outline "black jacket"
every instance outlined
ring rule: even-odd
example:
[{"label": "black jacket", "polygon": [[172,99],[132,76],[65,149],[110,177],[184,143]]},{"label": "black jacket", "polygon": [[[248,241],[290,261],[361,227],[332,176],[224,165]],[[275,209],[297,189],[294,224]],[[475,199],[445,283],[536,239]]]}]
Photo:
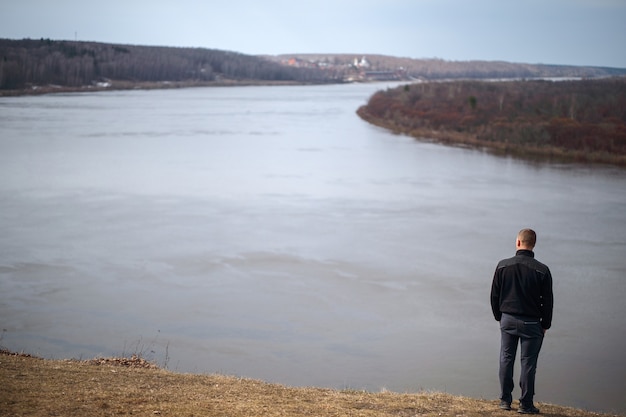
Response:
[{"label": "black jacket", "polygon": [[553,308],[552,276],[548,267],[535,259],[532,250],[518,250],[515,256],[499,262],[495,271],[491,291],[491,305],[494,317],[499,322],[503,313],[540,319],[543,329],[551,328]]}]

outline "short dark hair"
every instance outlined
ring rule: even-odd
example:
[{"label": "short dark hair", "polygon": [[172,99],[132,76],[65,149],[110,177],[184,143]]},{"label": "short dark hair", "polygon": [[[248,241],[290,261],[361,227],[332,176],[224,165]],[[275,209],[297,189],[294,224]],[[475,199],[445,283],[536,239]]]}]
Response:
[{"label": "short dark hair", "polygon": [[536,243],[536,234],[534,230],[527,228],[521,230],[518,234],[518,238],[521,242],[525,244],[525,246],[534,247]]}]

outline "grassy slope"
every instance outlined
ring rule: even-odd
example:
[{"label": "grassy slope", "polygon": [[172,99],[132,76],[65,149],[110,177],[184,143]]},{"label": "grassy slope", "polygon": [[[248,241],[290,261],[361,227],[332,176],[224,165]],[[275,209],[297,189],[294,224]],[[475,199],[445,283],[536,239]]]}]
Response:
[{"label": "grassy slope", "polygon": [[[426,392],[411,394],[402,394],[386,392],[375,393],[347,390],[341,391],[319,388],[294,388],[247,379],[217,375],[201,375],[181,374],[159,369],[137,358],[125,361],[117,360],[84,361],[68,360],[45,360],[29,356],[5,353],[0,354],[0,416],[108,416],[112,415],[227,416],[233,417],[244,416],[378,416],[512,416],[511,412],[500,411],[497,401],[452,396],[447,394]],[[558,417],[586,417],[603,415],[575,409],[546,404],[538,404],[543,414]]]}]

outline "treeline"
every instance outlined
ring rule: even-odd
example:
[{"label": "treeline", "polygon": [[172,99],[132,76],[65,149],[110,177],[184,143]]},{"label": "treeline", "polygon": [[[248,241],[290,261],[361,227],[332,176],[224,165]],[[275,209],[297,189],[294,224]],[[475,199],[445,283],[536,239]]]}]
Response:
[{"label": "treeline", "polygon": [[30,86],[55,84],[61,86],[75,87],[89,85],[95,82],[109,80],[119,80],[133,82],[192,81],[208,82],[223,80],[251,80],[274,81],[315,82],[327,81],[328,74],[316,69],[289,68],[259,57],[232,52],[211,49],[159,47],[108,44],[91,42],[55,41],[49,39],[31,40],[16,40],[0,39],[0,90],[24,89]]},{"label": "treeline", "polygon": [[[515,63],[500,61],[449,61],[435,58],[431,59],[418,59],[397,57],[382,55],[365,55],[372,71],[395,71],[401,68],[408,77],[426,80],[461,79],[496,79],[500,78],[509,79],[565,77],[576,78],[594,78],[612,76],[626,75],[626,69],[622,68],[556,65]],[[355,58],[359,59],[364,55],[344,54],[298,54],[294,55],[281,55],[277,58],[285,59],[291,57],[310,61],[326,63],[332,66],[345,66],[351,64]]]},{"label": "treeline", "polygon": [[419,137],[486,147],[508,153],[541,155],[569,159],[614,163],[626,165],[626,78],[569,81],[522,81],[492,82],[470,81],[418,83],[378,92],[371,97],[366,105],[358,109],[358,114],[364,119],[397,132]]},{"label": "treeline", "polygon": [[[276,56],[253,56],[229,51],[201,48],[183,48],[109,44],[93,42],[61,41],[46,39],[33,40],[29,39],[19,40],[0,39],[0,92],[10,90],[24,91],[28,89],[51,85],[74,88],[112,81],[118,84],[178,82],[198,84],[256,82],[277,83],[281,82],[306,83],[340,82],[354,78],[355,67],[351,64],[364,56],[356,54],[303,54]],[[395,72],[400,71],[406,79],[438,80],[453,79],[568,77],[591,78],[626,75],[626,69],[597,67],[562,66],[485,61],[447,61],[440,59],[416,59],[377,55],[365,55],[369,66],[359,70]],[[283,65],[287,58],[296,58],[308,64],[295,66]]]}]

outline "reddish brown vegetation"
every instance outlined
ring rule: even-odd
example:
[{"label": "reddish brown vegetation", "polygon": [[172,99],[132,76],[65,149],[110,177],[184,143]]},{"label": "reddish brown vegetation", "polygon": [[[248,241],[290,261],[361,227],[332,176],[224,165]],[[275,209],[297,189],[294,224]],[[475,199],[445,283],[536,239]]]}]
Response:
[{"label": "reddish brown vegetation", "polygon": [[572,160],[611,163],[626,165],[626,79],[622,78],[558,82],[540,81],[482,82],[477,81],[426,83],[409,85],[376,93],[370,99],[367,105],[360,108],[357,113],[364,119],[397,132],[423,138],[431,138],[448,142],[475,145],[513,154],[543,155]]}]

